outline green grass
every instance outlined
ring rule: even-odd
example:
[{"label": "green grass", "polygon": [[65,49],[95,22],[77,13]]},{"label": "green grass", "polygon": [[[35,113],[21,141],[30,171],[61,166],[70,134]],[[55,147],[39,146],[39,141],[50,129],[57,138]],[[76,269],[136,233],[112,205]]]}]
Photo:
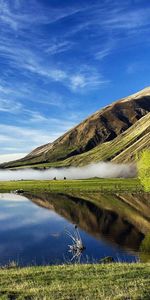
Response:
[{"label": "green grass", "polygon": [[144,187],[144,188],[147,192],[149,191],[150,193],[150,150],[146,150],[141,153],[141,156],[138,162],[138,171],[139,177],[141,182]]},{"label": "green grass", "polygon": [[0,299],[27,299],[52,300],[50,299],[69,300],[96,300],[100,299],[104,300],[117,299],[149,299],[150,291],[150,264],[146,264],[136,263],[132,264],[122,263],[116,263],[112,264],[104,264],[74,265],[51,266],[22,268],[0,269]]},{"label": "green grass", "polygon": [[114,178],[116,179],[98,179],[76,180],[55,180],[57,181],[51,180],[23,181],[24,180],[18,181],[1,181],[0,184],[0,192],[9,192],[18,189],[23,189],[26,191],[36,192],[39,191],[54,192],[85,191],[94,192],[98,191],[105,192],[105,191],[109,192],[126,191],[131,192],[142,191],[142,187],[139,180],[137,179],[118,179]]}]

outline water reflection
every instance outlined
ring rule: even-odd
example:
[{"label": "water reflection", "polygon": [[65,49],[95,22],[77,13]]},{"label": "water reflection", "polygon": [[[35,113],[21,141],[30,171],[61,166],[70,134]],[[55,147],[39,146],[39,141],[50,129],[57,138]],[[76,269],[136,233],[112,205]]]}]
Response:
[{"label": "water reflection", "polygon": [[120,194],[114,195],[108,194],[92,193],[56,194],[40,193],[38,194],[24,194],[24,196],[9,194],[0,194],[0,264],[3,265],[13,260],[18,261],[21,265],[42,264],[49,264],[62,263],[72,257],[68,257],[68,246],[71,240],[66,235],[66,228],[71,232],[73,225],[77,223],[81,237],[86,248],[84,261],[95,261],[99,260],[105,256],[112,256],[115,260],[117,257],[122,261],[133,261],[138,257],[139,249],[142,241],[150,230],[150,199],[149,194]]},{"label": "water reflection", "polygon": [[78,195],[67,195],[62,193],[60,194],[44,194],[36,196],[34,195],[27,195],[32,201],[41,206],[53,210],[68,220],[72,223],[77,224],[80,228],[96,238],[106,240],[110,243],[114,244],[123,248],[138,251],[141,243],[144,238],[146,233],[150,231],[150,199],[149,194],[123,194],[111,195],[96,193],[91,194],[93,195],[86,194]]}]

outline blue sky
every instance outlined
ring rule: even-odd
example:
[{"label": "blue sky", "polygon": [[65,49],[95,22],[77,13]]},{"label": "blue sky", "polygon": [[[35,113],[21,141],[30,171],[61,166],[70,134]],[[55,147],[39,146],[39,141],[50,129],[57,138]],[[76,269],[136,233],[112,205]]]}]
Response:
[{"label": "blue sky", "polygon": [[143,0],[125,0],[119,1],[101,0],[84,0],[78,1],[66,0],[0,0],[0,155],[15,155],[19,153],[27,153],[39,145],[53,141],[63,133],[97,110],[117,99],[133,93],[149,85],[150,63],[150,2]]}]

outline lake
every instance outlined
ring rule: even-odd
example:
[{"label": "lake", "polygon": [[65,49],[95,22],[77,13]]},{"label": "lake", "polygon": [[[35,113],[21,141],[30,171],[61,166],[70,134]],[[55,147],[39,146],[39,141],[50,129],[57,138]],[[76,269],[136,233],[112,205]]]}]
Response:
[{"label": "lake", "polygon": [[115,195],[99,193],[84,193],[80,192],[67,195],[62,193],[30,194],[17,195],[12,193],[10,194],[0,194],[0,265],[7,265],[13,261],[22,266],[33,265],[58,264],[76,261],[76,256],[73,260],[73,253],[68,251],[72,241],[70,237],[67,233],[75,235],[74,224],[77,224],[82,241],[86,249],[81,253],[80,262],[98,262],[103,258],[107,256],[113,257],[115,261],[121,261],[132,262],[138,260],[143,259],[144,254],[140,252],[140,246],[145,237],[150,231],[150,195],[145,193],[141,194],[119,194]]}]

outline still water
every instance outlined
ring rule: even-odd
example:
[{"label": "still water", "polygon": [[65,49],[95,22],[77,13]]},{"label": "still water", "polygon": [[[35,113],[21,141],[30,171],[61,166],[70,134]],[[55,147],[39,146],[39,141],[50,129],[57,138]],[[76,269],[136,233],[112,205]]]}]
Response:
[{"label": "still water", "polygon": [[150,230],[150,200],[148,194],[142,195],[135,195],[131,194],[121,195],[105,195],[98,193],[91,194],[86,194],[71,195],[59,194],[43,194],[33,195],[27,194],[22,196],[13,194],[0,194],[0,265],[6,265],[13,261],[17,262],[20,265],[38,265],[63,263],[71,261],[72,257],[72,253],[68,252],[69,248],[68,245],[72,243],[71,238],[66,234],[66,230],[74,234],[74,224],[78,225],[82,241],[86,248],[82,253],[81,262],[95,262],[107,256],[112,256],[115,260],[131,262],[140,259],[140,246],[145,236]]}]

